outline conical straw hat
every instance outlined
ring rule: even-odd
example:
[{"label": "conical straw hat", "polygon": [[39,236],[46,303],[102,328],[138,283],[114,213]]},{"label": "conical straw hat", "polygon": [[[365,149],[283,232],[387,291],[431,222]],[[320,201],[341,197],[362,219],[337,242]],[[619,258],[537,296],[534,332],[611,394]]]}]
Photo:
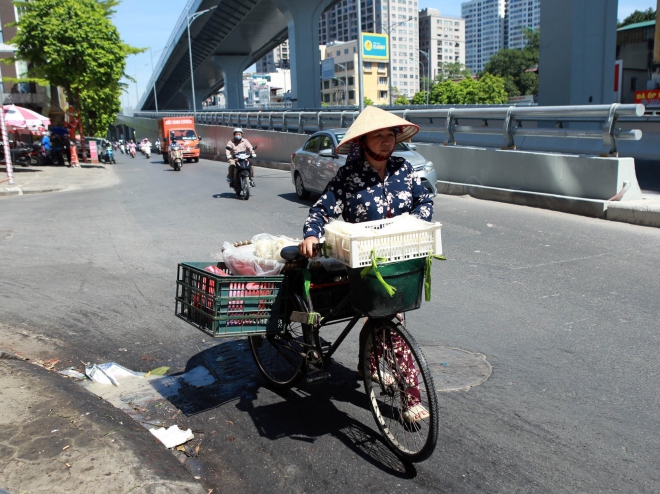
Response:
[{"label": "conical straw hat", "polygon": [[348,154],[351,144],[364,135],[378,130],[388,128],[397,127],[401,130],[396,136],[396,143],[407,141],[421,129],[416,125],[387,111],[371,106],[367,106],[359,115],[349,128],[336,149],[336,153],[341,154]]}]

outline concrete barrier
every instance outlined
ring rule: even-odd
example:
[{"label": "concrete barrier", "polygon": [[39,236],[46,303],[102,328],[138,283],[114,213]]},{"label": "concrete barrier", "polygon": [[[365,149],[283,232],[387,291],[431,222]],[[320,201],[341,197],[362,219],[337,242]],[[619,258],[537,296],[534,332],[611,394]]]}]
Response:
[{"label": "concrete barrier", "polygon": [[[459,146],[447,146],[435,144],[416,143],[418,152],[434,163],[439,181],[444,182],[441,191],[466,190],[464,186],[478,187],[552,195],[600,201],[607,201],[618,195],[618,201],[640,200],[642,195],[635,173],[634,160],[630,158],[619,158],[520,150],[503,150],[495,147]],[[258,161],[264,164],[290,162],[291,155],[305,143],[309,136],[304,134],[246,129],[244,134],[253,144],[258,146]],[[197,131],[203,138],[201,145],[204,157],[224,160],[226,143],[232,136],[232,127],[197,124]],[[135,128],[137,135],[153,138],[157,135],[157,120],[135,117],[126,117],[119,115],[118,122]],[[451,184],[461,185],[452,188]]]},{"label": "concrete barrier", "polygon": [[625,189],[619,200],[634,200],[641,199],[642,195],[635,173],[633,158],[607,158],[590,156],[510,150],[476,147],[432,145],[419,143],[416,150],[434,164],[439,181],[460,184],[530,192],[597,200],[609,200]]}]

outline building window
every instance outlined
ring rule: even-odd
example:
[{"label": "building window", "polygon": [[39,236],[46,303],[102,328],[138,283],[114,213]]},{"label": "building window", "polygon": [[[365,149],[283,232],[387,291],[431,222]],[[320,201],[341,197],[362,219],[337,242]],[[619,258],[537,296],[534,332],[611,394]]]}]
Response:
[{"label": "building window", "polygon": [[355,92],[352,90],[348,92],[348,95],[349,99],[354,99],[355,97]]},{"label": "building window", "polygon": [[324,89],[329,89],[329,82],[330,81],[326,80],[324,82],[323,80],[323,85]]}]

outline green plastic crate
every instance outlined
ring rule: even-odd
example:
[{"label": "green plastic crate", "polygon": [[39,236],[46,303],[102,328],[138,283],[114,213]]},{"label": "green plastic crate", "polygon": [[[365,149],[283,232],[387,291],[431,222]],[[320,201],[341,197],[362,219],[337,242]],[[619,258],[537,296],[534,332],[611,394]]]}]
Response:
[{"label": "green plastic crate", "polygon": [[208,267],[214,265],[228,272],[223,262],[182,262],[178,266],[175,315],[212,337],[230,337],[277,333],[282,331],[283,325],[282,321],[286,316],[286,300],[284,276],[219,276],[203,270]]}]

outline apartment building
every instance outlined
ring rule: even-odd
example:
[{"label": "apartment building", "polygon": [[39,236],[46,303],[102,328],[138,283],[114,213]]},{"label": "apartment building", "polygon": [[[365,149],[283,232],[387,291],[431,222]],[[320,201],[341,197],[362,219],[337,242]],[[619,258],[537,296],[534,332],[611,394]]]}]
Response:
[{"label": "apartment building", "polygon": [[[322,60],[333,58],[335,76],[332,80],[322,80],[322,100],[326,105],[337,106],[345,106],[358,105],[359,81],[359,72],[355,72],[358,66],[357,40],[347,42],[335,42],[322,47]],[[388,64],[386,60],[371,60],[365,56],[363,60],[363,73],[364,95],[378,105],[389,105]]]},{"label": "apartment building", "polygon": [[505,28],[506,0],[473,0],[461,4],[462,16],[465,20],[466,58],[466,66],[471,69],[473,73],[483,70],[490,57],[505,46]]},{"label": "apartment building", "polygon": [[523,32],[526,28],[540,29],[540,6],[541,0],[508,0],[506,16],[506,47],[513,49],[521,49],[526,45],[526,41]]},{"label": "apartment building", "polygon": [[471,0],[461,4],[462,10],[462,16],[465,20],[466,58],[466,65],[474,72],[482,71],[492,55],[502,48],[521,49],[527,44],[523,33],[525,28],[540,29],[540,16],[541,0]]},{"label": "apartment building", "polygon": [[289,48],[288,39],[266,55],[256,62],[256,69],[257,73],[272,73],[276,72],[276,69],[290,69],[289,52]]},{"label": "apartment building", "polygon": [[[435,78],[443,64],[447,62],[465,64],[466,49],[465,40],[465,20],[461,18],[444,16],[437,9],[427,8],[420,11],[419,18],[419,48],[428,54],[431,70],[431,78]],[[423,75],[429,74],[427,69]],[[425,62],[424,56],[421,62]]]}]

